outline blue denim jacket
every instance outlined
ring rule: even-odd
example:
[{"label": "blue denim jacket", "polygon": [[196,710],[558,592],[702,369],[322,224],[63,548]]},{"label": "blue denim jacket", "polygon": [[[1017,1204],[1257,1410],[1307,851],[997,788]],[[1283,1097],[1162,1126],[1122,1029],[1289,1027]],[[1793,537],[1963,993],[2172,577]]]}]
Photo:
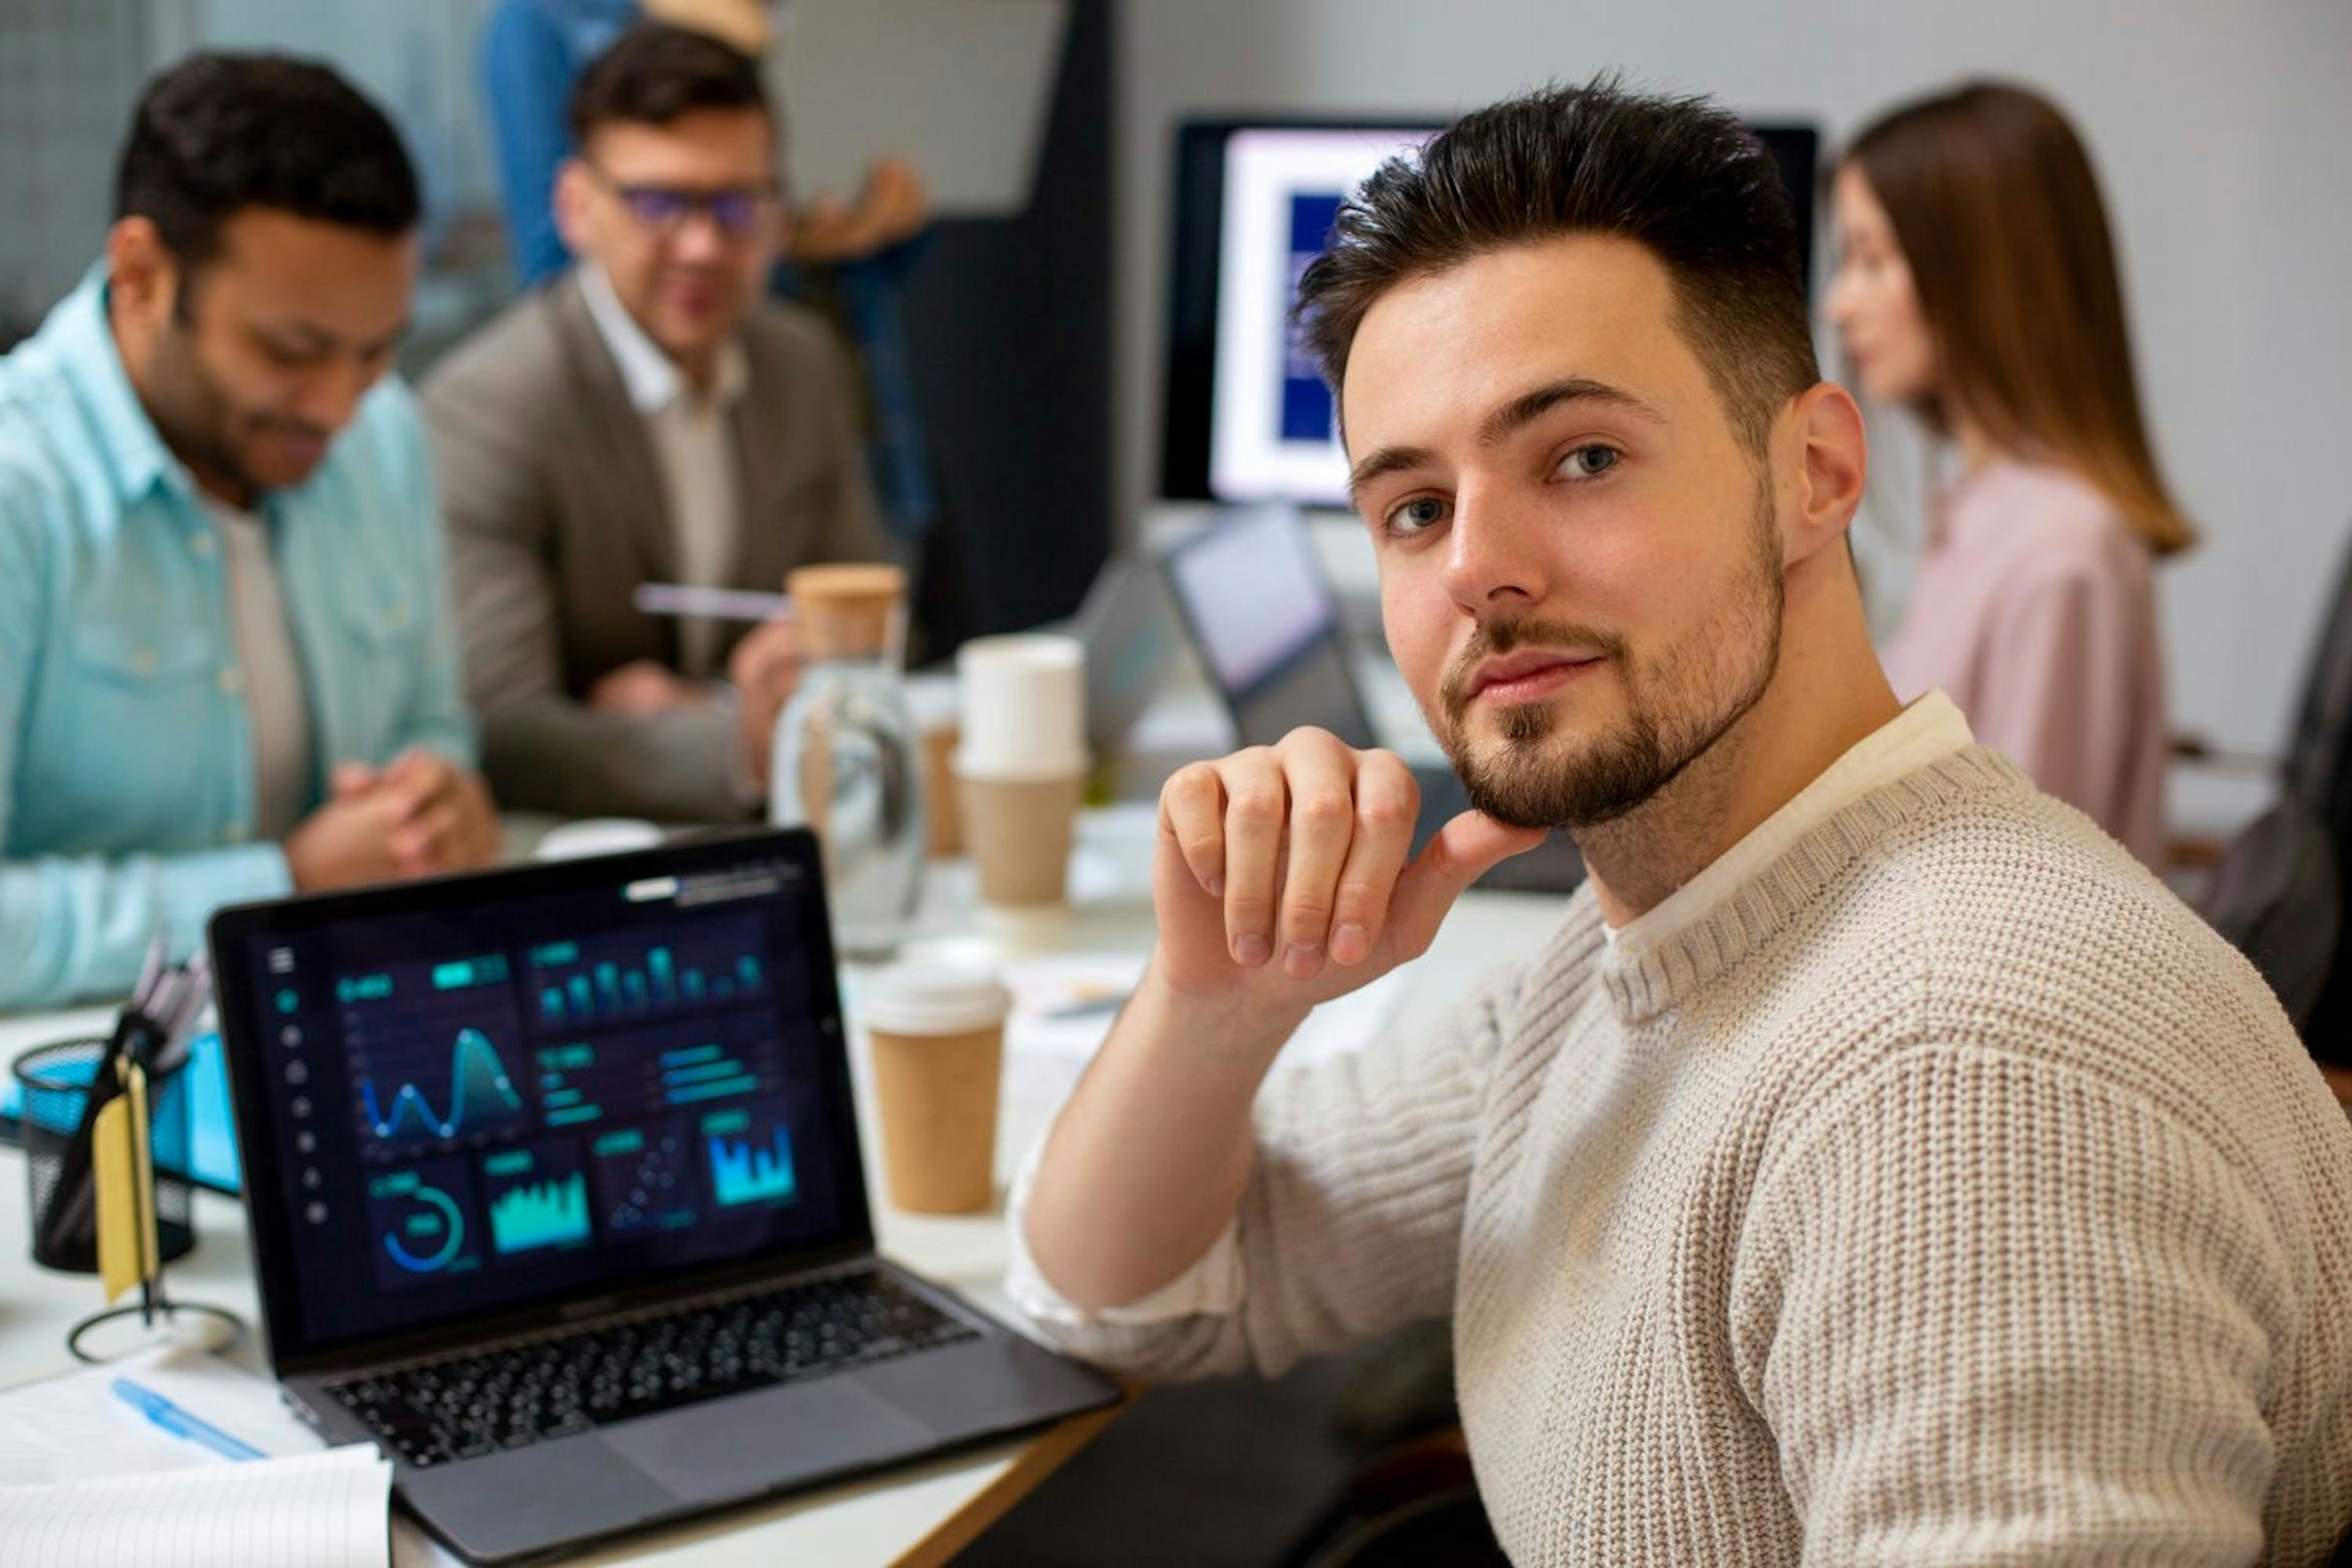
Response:
[{"label": "blue denim jacket", "polygon": [[[290,877],[278,847],[252,841],[254,754],[230,615],[224,546],[185,470],[166,448],[130,386],[107,318],[104,278],[94,271],[0,367],[0,1009],[129,990],[152,931],[163,928],[176,954],[194,951],[214,907],[286,892]],[[446,615],[441,531],[425,441],[407,388],[388,381],[373,391],[310,480],[264,500],[285,605],[310,699],[319,799],[335,761],[384,763],[413,744],[471,763],[474,746]]]}]

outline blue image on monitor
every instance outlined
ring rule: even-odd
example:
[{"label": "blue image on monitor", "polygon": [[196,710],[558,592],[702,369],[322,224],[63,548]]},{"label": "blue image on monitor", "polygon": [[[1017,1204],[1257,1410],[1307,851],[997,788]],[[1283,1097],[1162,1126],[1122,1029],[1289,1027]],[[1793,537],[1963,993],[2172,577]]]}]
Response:
[{"label": "blue image on monitor", "polygon": [[[1285,310],[1284,330],[1288,336],[1285,346],[1283,384],[1280,400],[1281,439],[1321,445],[1333,440],[1335,425],[1331,394]],[[1341,193],[1297,193],[1291,195],[1287,301],[1295,305],[1302,274],[1326,247],[1342,199]]]}]

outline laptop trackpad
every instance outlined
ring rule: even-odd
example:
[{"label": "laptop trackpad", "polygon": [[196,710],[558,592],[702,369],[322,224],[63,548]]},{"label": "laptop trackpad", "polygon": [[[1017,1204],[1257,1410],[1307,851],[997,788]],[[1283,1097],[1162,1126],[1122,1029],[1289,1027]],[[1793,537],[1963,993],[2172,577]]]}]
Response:
[{"label": "laptop trackpad", "polygon": [[929,1448],[936,1441],[925,1427],[837,1373],[805,1384],[714,1401],[610,1427],[602,1433],[606,1442],[685,1500],[717,1500],[756,1495],[792,1482]]}]

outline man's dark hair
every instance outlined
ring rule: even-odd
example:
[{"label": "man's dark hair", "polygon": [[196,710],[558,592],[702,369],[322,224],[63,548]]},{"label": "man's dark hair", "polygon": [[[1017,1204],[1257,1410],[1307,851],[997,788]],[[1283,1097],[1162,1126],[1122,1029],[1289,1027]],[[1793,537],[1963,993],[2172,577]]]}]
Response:
[{"label": "man's dark hair", "polygon": [[1357,329],[1373,302],[1394,287],[1508,247],[1577,234],[1613,236],[1642,244],[1671,276],[1678,327],[1701,360],[1739,436],[1759,453],[1780,407],[1820,379],[1808,318],[1798,226],[1771,155],[1735,117],[1703,99],[1635,94],[1606,76],[1580,88],[1551,87],[1469,112],[1416,153],[1390,158],[1339,210],[1329,246],[1302,277],[1297,310],[1306,342],[1337,393]]},{"label": "man's dark hair", "polygon": [[222,222],[242,208],[256,205],[396,238],[415,227],[421,209],[417,178],[396,130],[380,110],[323,65],[275,55],[203,53],[192,57],[152,79],[139,101],[118,167],[115,216],[147,216],[183,268],[191,271],[215,258]]},{"label": "man's dark hair", "polygon": [[695,110],[754,109],[771,112],[755,61],[719,39],[691,29],[647,21],[631,26],[589,65],[576,84],[568,110],[574,147],[584,147],[591,132],[600,125],[616,121],[662,126]]}]

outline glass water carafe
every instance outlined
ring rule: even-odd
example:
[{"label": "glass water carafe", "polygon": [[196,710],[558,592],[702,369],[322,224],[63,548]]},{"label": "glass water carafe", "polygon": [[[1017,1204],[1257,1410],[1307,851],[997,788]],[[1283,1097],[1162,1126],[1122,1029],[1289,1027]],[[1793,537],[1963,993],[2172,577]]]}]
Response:
[{"label": "glass water carafe", "polygon": [[894,567],[826,565],[793,573],[788,585],[803,626],[807,660],[797,688],[779,716],[772,742],[769,819],[778,826],[811,826],[821,837],[835,945],[845,958],[887,957],[908,935],[919,897],[928,845],[920,736],[908,708],[899,665],[904,578]]}]

